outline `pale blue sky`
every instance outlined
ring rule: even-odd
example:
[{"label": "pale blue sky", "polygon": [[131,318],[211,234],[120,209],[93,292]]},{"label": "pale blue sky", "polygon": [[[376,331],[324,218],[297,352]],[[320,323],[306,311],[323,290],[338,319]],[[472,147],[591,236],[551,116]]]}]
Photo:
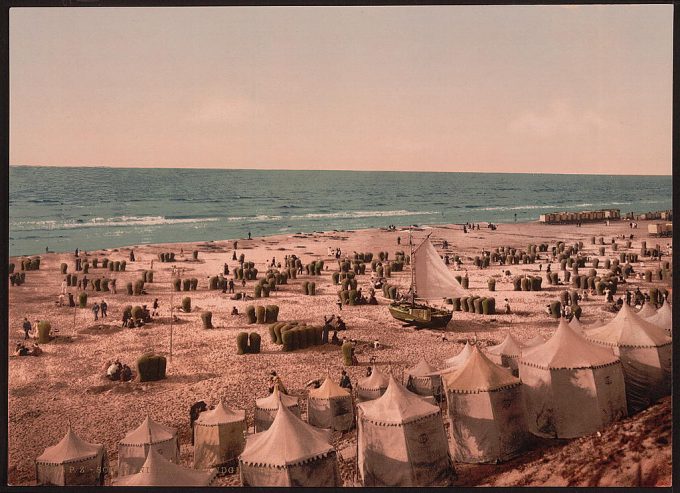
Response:
[{"label": "pale blue sky", "polygon": [[672,5],[596,5],[588,6],[289,7],[12,9],[10,15],[10,163],[15,164],[116,166],[481,171],[652,174],[671,174],[672,72]]}]

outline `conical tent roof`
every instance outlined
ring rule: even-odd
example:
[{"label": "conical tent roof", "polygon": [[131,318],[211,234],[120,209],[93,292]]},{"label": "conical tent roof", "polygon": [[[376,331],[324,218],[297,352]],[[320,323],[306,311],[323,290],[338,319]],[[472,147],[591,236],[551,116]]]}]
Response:
[{"label": "conical tent roof", "polygon": [[524,349],[521,357],[520,362],[528,365],[546,369],[567,369],[590,368],[607,365],[617,362],[618,358],[610,349],[598,346],[588,341],[569,326],[564,317],[560,322],[557,329],[550,339],[543,344]]},{"label": "conical tent roof", "polygon": [[279,467],[291,466],[324,456],[333,451],[334,447],[330,443],[330,431],[318,429],[304,422],[296,416],[285,406],[279,406],[274,421],[266,431],[252,435],[248,438],[244,452],[240,456],[240,460],[246,464]]},{"label": "conical tent roof", "polygon": [[309,397],[319,399],[328,399],[336,397],[347,397],[351,394],[345,389],[341,387],[327,376],[325,380],[319,388],[315,389],[311,389],[309,392]]},{"label": "conical tent roof", "polygon": [[508,333],[504,340],[498,345],[492,346],[486,348],[486,352],[489,354],[499,355],[514,357],[519,357],[523,346],[521,342],[514,338],[511,333]]},{"label": "conical tent roof", "polygon": [[441,258],[427,237],[413,252],[414,259],[413,266],[415,273],[415,279],[417,294],[417,298],[428,299],[436,299],[448,297],[461,297],[466,296],[467,291],[463,289]]},{"label": "conical tent roof", "polygon": [[233,410],[226,406],[221,400],[215,407],[214,409],[205,411],[201,413],[195,422],[195,424],[210,426],[235,422],[244,421],[245,419],[245,410]]},{"label": "conical tent roof", "polygon": [[440,412],[439,407],[431,404],[426,401],[420,396],[409,391],[399,383],[390,374],[388,388],[383,395],[376,399],[358,404],[362,411],[365,418],[382,424],[403,424],[427,416]]},{"label": "conical tent roof", "polygon": [[530,339],[524,343],[524,347],[527,348],[537,346],[545,343],[547,339],[543,336],[541,334],[537,334],[536,336]]},{"label": "conical tent roof", "polygon": [[275,386],[273,392],[269,396],[257,399],[256,400],[256,406],[261,409],[273,410],[278,409],[280,401],[287,407],[291,407],[299,403],[297,397],[287,395],[281,392],[277,386]]},{"label": "conical tent roof", "polygon": [[520,379],[515,377],[505,369],[495,364],[483,353],[475,346],[466,362],[456,371],[443,375],[442,379],[447,390],[460,393],[468,393],[489,392],[521,384]]},{"label": "conical tent roof", "polygon": [[140,472],[133,474],[121,477],[112,482],[117,486],[209,486],[217,474],[214,469],[210,471],[201,471],[192,469],[188,469],[171,462],[158,453],[155,449],[151,448],[141,469]]},{"label": "conical tent roof", "polygon": [[384,373],[377,367],[373,367],[372,374],[369,376],[362,379],[358,381],[358,386],[364,389],[375,389],[386,388],[389,383],[389,377]]},{"label": "conical tent roof", "polygon": [[652,316],[656,315],[657,311],[655,307],[654,307],[652,303],[645,303],[643,307],[637,312],[637,315],[645,319],[652,317]]},{"label": "conical tent roof", "polygon": [[176,435],[176,429],[156,422],[147,415],[143,422],[135,429],[127,433],[126,436],[118,443],[125,445],[141,445],[157,443],[173,439]]},{"label": "conical tent roof", "polygon": [[446,372],[451,368],[455,368],[465,362],[471,353],[471,345],[467,341],[462,350],[457,354],[451,357],[444,361],[445,369],[441,372]]},{"label": "conical tent roof", "polygon": [[640,317],[625,302],[618,313],[611,321],[600,326],[586,331],[586,337],[590,340],[606,345],[624,347],[657,347],[670,344],[672,341],[660,327]]},{"label": "conical tent roof", "polygon": [[668,302],[665,302],[656,312],[654,316],[648,318],[647,321],[651,323],[660,327],[668,332],[672,332],[672,310]]},{"label": "conical tent roof", "polygon": [[576,331],[582,335],[583,335],[583,330],[584,330],[586,326],[582,323],[581,323],[579,319],[574,316],[569,323],[569,326],[576,330]]},{"label": "conical tent roof", "polygon": [[421,359],[417,364],[412,367],[407,369],[406,372],[409,375],[417,377],[421,377],[428,376],[437,371],[437,369],[432,366],[423,359]]},{"label": "conical tent roof", "polygon": [[59,464],[79,461],[96,457],[103,447],[103,445],[89,443],[78,437],[69,425],[65,436],[55,445],[47,448],[36,460],[38,462],[54,464]]}]

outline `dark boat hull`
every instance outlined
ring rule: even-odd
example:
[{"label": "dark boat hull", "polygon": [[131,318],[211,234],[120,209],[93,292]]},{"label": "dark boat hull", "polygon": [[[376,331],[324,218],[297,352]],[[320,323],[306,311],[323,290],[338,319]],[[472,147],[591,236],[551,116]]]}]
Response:
[{"label": "dark boat hull", "polygon": [[410,302],[397,302],[389,305],[389,311],[394,318],[410,325],[413,325],[419,328],[442,328],[446,327],[452,317],[452,313],[447,311],[419,304],[412,305]]}]

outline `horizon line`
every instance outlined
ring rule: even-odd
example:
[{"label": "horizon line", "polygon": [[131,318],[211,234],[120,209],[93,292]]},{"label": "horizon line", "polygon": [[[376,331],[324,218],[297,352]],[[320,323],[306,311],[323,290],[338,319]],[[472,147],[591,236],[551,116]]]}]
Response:
[{"label": "horizon line", "polygon": [[435,173],[500,174],[552,175],[585,176],[648,176],[673,177],[673,173],[667,174],[645,174],[596,173],[562,172],[492,171],[463,171],[441,170],[390,170],[368,169],[335,168],[329,169],[285,168],[256,168],[252,167],[236,168],[193,166],[184,167],[178,166],[128,166],[94,165],[61,165],[39,164],[9,164],[9,167],[34,167],[57,168],[77,168],[108,169],[139,169],[158,170],[165,169],[231,171],[288,171],[327,172],[340,171],[366,173],[373,172],[398,173]]}]

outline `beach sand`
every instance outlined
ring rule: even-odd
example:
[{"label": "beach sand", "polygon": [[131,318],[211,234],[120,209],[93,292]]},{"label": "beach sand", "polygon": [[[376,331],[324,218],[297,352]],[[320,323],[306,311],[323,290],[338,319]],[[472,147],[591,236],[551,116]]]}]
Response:
[{"label": "beach sand", "polygon": [[[232,260],[232,240],[210,242],[134,246],[136,262],[129,262],[129,248],[86,252],[88,257],[128,261],[125,273],[91,268],[87,278],[116,277],[118,294],[88,292],[88,309],[55,306],[63,278],[58,267],[65,261],[74,273],[74,252],[41,255],[41,270],[27,272],[25,285],[9,288],[9,352],[23,339],[22,320],[48,319],[59,338],[41,346],[45,353],[39,357],[9,357],[9,478],[11,484],[32,484],[35,480],[34,458],[63,437],[69,419],[78,435],[88,441],[105,444],[114,474],[116,470],[116,443],[148,414],[158,422],[179,428],[182,464],[189,465],[192,461],[188,409],[198,399],[214,405],[221,398],[232,408],[245,409],[251,426],[255,399],[267,395],[269,370],[276,370],[291,394],[307,395],[303,385],[311,379],[329,375],[338,382],[343,365],[339,346],[326,345],[285,353],[269,339],[268,325],[248,325],[244,312],[247,304],[278,304],[280,321],[298,320],[317,325],[323,324],[323,315],[339,314],[336,304],[338,286],[332,285],[331,274],[338,264],[327,256],[327,247],[340,247],[343,253],[389,251],[391,259],[397,250],[408,252],[408,232],[371,229],[238,239],[237,253],[256,264],[261,278],[273,256],[281,262],[285,255],[296,254],[305,263],[322,258],[328,267],[316,280],[317,296],[302,296],[300,284],[313,276],[301,275],[262,300],[234,301],[220,291],[208,291],[208,278],[221,272],[226,261],[231,271],[238,263]],[[542,292],[513,291],[512,281],[502,282],[503,272],[539,274],[539,263],[477,269],[471,261],[482,250],[506,245],[525,251],[528,244],[582,241],[587,255],[598,256],[598,245],[591,245],[590,237],[603,235],[607,246],[615,235],[636,235],[629,250],[619,241],[619,251],[639,252],[641,239],[647,241],[648,249],[659,243],[665,251],[670,239],[648,237],[646,221],[639,221],[638,229],[630,230],[627,221],[612,224],[544,225],[537,223],[500,224],[495,232],[485,227],[464,234],[460,226],[442,226],[413,231],[416,245],[427,233],[440,253],[443,239],[449,242],[448,253],[461,256],[470,278],[470,292],[479,296],[495,296],[499,312],[507,296],[513,314],[479,315],[456,311],[446,330],[417,330],[403,326],[389,315],[388,302],[378,290],[379,306],[344,306],[341,312],[349,330],[339,335],[358,340],[357,355],[361,366],[346,368],[354,384],[364,375],[370,356],[401,379],[404,370],[423,358],[436,367],[460,350],[467,339],[475,337],[486,345],[498,344],[509,331],[523,342],[539,334],[549,336],[558,324],[544,313],[544,306],[570,286],[549,286],[544,280]],[[113,383],[104,378],[107,363],[117,358],[134,368],[137,358],[149,349],[168,356],[170,345],[170,298],[177,308],[186,294],[192,298],[193,313],[175,312],[181,320],[173,326],[172,356],[165,381]],[[517,458],[494,476],[494,466],[458,465],[459,484],[476,484],[513,485],[518,480],[507,469],[522,466],[529,459]],[[154,297],[160,299],[160,319],[140,329],[121,329],[121,315],[125,305],[152,305]],[[587,325],[610,319],[615,315],[603,310],[603,295],[582,303],[582,322]],[[243,331],[260,333],[263,348],[261,354],[236,355],[236,334]],[[199,278],[198,291],[173,293],[171,272],[173,264],[185,270],[185,277]],[[154,282],[145,286],[147,296],[127,296],[124,286],[149,268],[153,259]],[[91,305],[103,299],[109,304],[109,318],[100,323],[112,326],[105,330],[95,329]],[[525,484],[545,485],[562,484],[559,476],[525,478]],[[200,317],[201,310],[212,310],[214,330],[203,330]],[[393,273],[390,282],[408,288],[410,271]],[[342,475],[349,483],[354,473],[353,463],[340,461]],[[158,252],[176,252],[176,263],[160,263]],[[342,437],[335,432],[336,445],[344,448],[354,436],[354,431]],[[629,278],[628,288],[648,290],[650,283]],[[219,478],[217,484],[238,485],[238,474]],[[369,289],[370,265],[365,276],[357,276],[365,294]],[[645,267],[633,263],[635,270],[655,269],[658,264],[645,257]],[[497,277],[496,293],[488,292],[487,278]],[[384,347],[376,350],[368,344],[377,338]],[[672,288],[668,282],[655,281],[651,285]],[[606,258],[619,258],[608,245]],[[191,261],[191,250],[199,250],[198,261]],[[252,296],[255,281],[249,281],[246,290]],[[657,481],[670,483],[670,464],[665,478]],[[233,305],[239,309],[240,316],[230,316]],[[559,263],[552,262],[552,271],[559,271]],[[670,455],[670,430],[666,447]]]}]

